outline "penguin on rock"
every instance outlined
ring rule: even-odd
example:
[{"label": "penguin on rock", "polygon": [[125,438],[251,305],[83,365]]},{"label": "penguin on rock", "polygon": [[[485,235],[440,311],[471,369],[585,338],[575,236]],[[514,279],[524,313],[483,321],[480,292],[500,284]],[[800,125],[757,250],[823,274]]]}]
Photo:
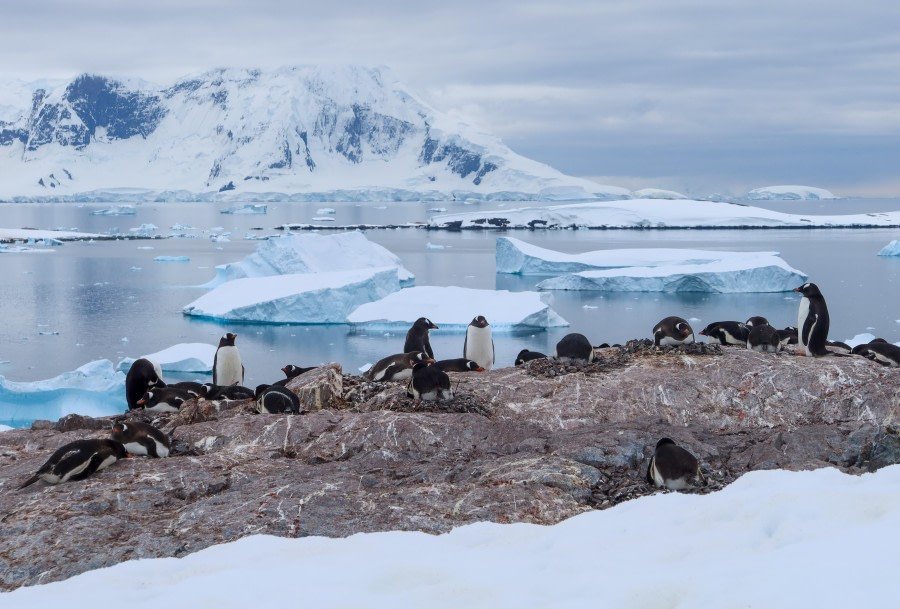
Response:
[{"label": "penguin on rock", "polygon": [[522,349],[516,357],[514,364],[516,366],[523,366],[526,362],[537,359],[544,359],[548,357],[544,354],[536,351],[531,351],[527,349]]},{"label": "penguin on rock", "polygon": [[453,399],[453,394],[449,376],[437,366],[424,363],[417,363],[413,369],[413,373],[407,388],[407,396],[415,399],[429,401]]},{"label": "penguin on rock", "polygon": [[159,364],[145,358],[139,358],[132,363],[126,376],[125,384],[126,394],[126,401],[129,409],[133,409],[140,408],[138,401],[145,393],[155,387],[162,387],[166,385],[162,380],[162,373]]},{"label": "penguin on rock", "polygon": [[476,362],[485,370],[490,370],[495,362],[495,353],[491,327],[484,316],[478,315],[470,323],[467,329],[464,344],[463,357]]},{"label": "penguin on rock", "polygon": [[414,351],[422,351],[429,359],[434,360],[434,353],[429,341],[429,330],[439,328],[427,318],[421,317],[416,320],[408,331],[404,343],[403,352],[408,353]]},{"label": "penguin on rock", "polygon": [[485,370],[478,362],[464,358],[456,358],[454,359],[440,360],[432,364],[445,372],[484,372]]},{"label": "penguin on rock", "polygon": [[745,323],[734,321],[719,321],[707,325],[699,334],[718,341],[720,345],[738,345],[742,346],[746,345],[749,329]]},{"label": "penguin on rock", "polygon": [[418,363],[430,363],[434,361],[429,358],[420,350],[411,352],[393,355],[383,358],[370,367],[363,375],[366,379],[377,382],[400,381],[408,381],[412,376],[413,367]]},{"label": "penguin on rock", "polygon": [[805,354],[812,357],[818,357],[830,354],[825,348],[829,331],[830,319],[826,303],[824,297],[816,284],[808,282],[793,290],[802,294],[798,312],[798,343]]},{"label": "penguin on rock", "polygon": [[653,329],[654,341],[654,346],[676,346],[694,343],[694,333],[689,323],[681,317],[673,316],[662,319]]},{"label": "penguin on rock", "polygon": [[236,334],[232,333],[227,333],[220,339],[218,347],[215,353],[213,367],[213,384],[220,385],[242,385],[244,380],[244,367],[242,363],[240,354],[235,344]]},{"label": "penguin on rock", "polygon": [[111,439],[120,443],[124,446],[128,454],[140,456],[147,456],[155,458],[163,458],[169,455],[171,447],[171,442],[168,436],[163,432],[150,424],[136,421],[129,422],[116,422],[112,428]]},{"label": "penguin on rock", "polygon": [[64,482],[82,480],[116,462],[127,457],[126,449],[121,443],[110,439],[83,439],[71,442],[57,449],[45,463],[40,467],[36,473],[22,484],[19,489],[24,488],[39,480],[55,485]]},{"label": "penguin on rock", "polygon": [[571,333],[564,336],[556,345],[556,358],[565,361],[591,363],[594,358],[594,349],[590,342],[583,334],[577,333]]},{"label": "penguin on rock", "polygon": [[705,484],[706,480],[700,469],[699,462],[695,456],[685,449],[679,446],[670,438],[663,438],[658,441],[646,475],[647,482],[659,488],[666,488],[672,490],[683,490],[695,486],[697,482]]}]

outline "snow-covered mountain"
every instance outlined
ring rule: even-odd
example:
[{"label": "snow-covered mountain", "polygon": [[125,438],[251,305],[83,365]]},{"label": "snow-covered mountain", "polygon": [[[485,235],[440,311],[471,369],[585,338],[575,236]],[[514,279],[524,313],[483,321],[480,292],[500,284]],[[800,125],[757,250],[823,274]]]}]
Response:
[{"label": "snow-covered mountain", "polygon": [[334,198],[442,198],[455,197],[574,199],[591,197],[628,198],[628,191],[565,175],[548,166],[515,154],[497,138],[435,111],[406,89],[386,68],[297,66],[271,70],[219,69],[164,85],[85,74],[66,82],[0,83],[0,199],[106,200],[187,199],[228,199],[259,200],[321,198],[323,192]]}]

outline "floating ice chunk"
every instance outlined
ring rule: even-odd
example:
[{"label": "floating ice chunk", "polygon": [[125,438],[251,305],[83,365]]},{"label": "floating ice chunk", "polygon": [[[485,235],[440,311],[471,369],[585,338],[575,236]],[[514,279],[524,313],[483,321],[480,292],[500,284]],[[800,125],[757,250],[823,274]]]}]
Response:
[{"label": "floating ice chunk", "polygon": [[442,250],[446,248],[447,246],[440,244],[432,244],[431,242],[427,242],[426,245],[426,249],[433,250]]},{"label": "floating ice chunk", "polygon": [[776,256],[748,256],[744,258],[733,258],[701,264],[684,264],[588,271],[548,279],[538,283],[537,288],[543,290],[589,290],[627,292],[696,292],[729,293],[780,292],[790,291],[807,280],[806,275],[792,268]]},{"label": "floating ice chunk", "polygon": [[151,223],[143,223],[138,227],[134,227],[129,229],[130,232],[137,234],[148,234],[154,232],[158,230],[157,226]]},{"label": "floating ice chunk", "polygon": [[336,219],[330,217],[324,216],[317,216],[312,218],[313,221],[328,222],[334,222],[335,220]]},{"label": "floating ice chunk", "polygon": [[[217,347],[213,345],[202,343],[181,343],[155,353],[140,356],[159,364],[163,372],[211,372]],[[125,358],[118,364],[117,369],[127,373],[136,358]]]},{"label": "floating ice chunk", "polygon": [[843,342],[852,348],[858,345],[862,344],[866,344],[870,342],[876,338],[873,334],[869,333],[863,333],[855,335],[853,338],[845,339]]},{"label": "floating ice chunk", "polygon": [[245,205],[222,209],[219,213],[226,214],[237,214],[241,215],[248,214],[267,214],[267,205],[263,204],[245,204]]},{"label": "floating ice chunk", "polygon": [[900,256],[900,240],[893,240],[877,253],[880,256]]},{"label": "floating ice chunk", "polygon": [[183,314],[227,321],[310,324],[345,323],[348,314],[361,304],[377,300],[400,288],[397,267],[392,266],[343,271],[291,274],[237,279],[223,283],[184,308]]},{"label": "floating ice chunk", "polygon": [[123,412],[126,408],[124,392],[125,373],[115,370],[110,360],[98,360],[84,365],[74,371],[67,372],[50,379],[31,382],[11,382],[0,375],[0,423],[15,426],[25,425],[37,419],[56,420],[68,414],[76,413],[88,416],[104,416]]},{"label": "floating ice chunk", "polygon": [[132,215],[136,215],[136,210],[134,206],[126,205],[118,205],[107,208],[93,210],[88,213],[91,215],[114,216]]},{"label": "floating ice chunk", "polygon": [[154,258],[154,261],[165,262],[189,262],[191,259],[187,256],[172,256],[162,255]]},{"label": "floating ice chunk", "polygon": [[360,230],[324,236],[316,234],[288,235],[268,239],[257,246],[256,251],[238,262],[217,266],[215,278],[202,287],[213,287],[234,279],[288,274],[346,270],[374,267],[396,266],[402,286],[414,283],[414,275],[402,266],[399,258],[382,246],[371,242]]},{"label": "floating ice chunk", "polygon": [[363,305],[351,313],[347,319],[350,323],[377,326],[409,326],[419,317],[426,316],[442,329],[464,330],[476,315],[485,315],[494,331],[520,326],[551,327],[569,326],[568,322],[558,315],[546,302],[546,296],[535,292],[511,292],[503,290],[483,290],[459,287],[420,286],[401,290],[380,300]]},{"label": "floating ice chunk", "polygon": [[814,187],[798,185],[779,185],[765,187],[752,190],[747,193],[746,198],[752,200],[808,200],[837,199],[838,197],[826,189]]},{"label": "floating ice chunk", "polygon": [[319,208],[316,213],[321,215],[330,214],[335,214],[336,210],[332,208]]}]

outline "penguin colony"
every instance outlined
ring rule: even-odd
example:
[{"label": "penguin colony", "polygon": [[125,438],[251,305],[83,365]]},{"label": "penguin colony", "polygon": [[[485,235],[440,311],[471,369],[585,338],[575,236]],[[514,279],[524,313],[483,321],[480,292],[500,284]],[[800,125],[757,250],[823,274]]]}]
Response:
[{"label": "penguin colony", "polygon": [[[282,368],[285,378],[251,389],[242,386],[245,370],[235,343],[238,335],[227,332],[220,340],[214,359],[213,383],[185,382],[165,384],[159,365],[143,358],[134,361],[126,376],[125,397],[129,410],[140,409],[152,412],[177,412],[185,401],[192,399],[219,400],[254,400],[256,413],[265,414],[301,413],[300,399],[286,385],[291,379],[316,368],[288,365]],[[450,400],[455,394],[448,373],[485,372],[495,365],[494,344],[490,324],[484,316],[478,315],[469,324],[463,345],[463,357],[436,361],[428,334],[439,327],[426,317],[421,317],[413,323],[405,338],[403,352],[384,357],[366,371],[363,376],[373,382],[406,382],[408,396],[416,400]],[[777,330],[763,316],[753,316],[744,322],[720,321],[708,324],[699,334],[722,345],[733,345],[761,352],[778,353],[788,344],[798,344],[806,356],[844,355],[828,350],[828,346],[844,348],[854,355],[860,355],[885,366],[900,367],[900,348],[880,338],[853,348],[827,339],[830,320],[824,297],[815,283],[806,283],[793,290],[803,295],[798,310],[797,326]],[[58,448],[38,470],[18,488],[23,489],[40,480],[52,485],[64,482],[82,480],[122,459],[133,456],[163,458],[171,455],[171,439],[164,433],[146,422],[115,422],[109,439],[80,439]],[[672,490],[684,490],[707,482],[696,456],[669,438],[662,438],[657,443],[646,473],[646,481],[655,487]],[[687,320],[671,315],[657,323],[651,331],[655,347],[670,347],[694,343],[694,332]],[[570,333],[557,342],[554,357],[561,361],[589,364],[594,360],[595,348],[584,334]],[[524,348],[514,360],[517,367],[549,356]]]}]

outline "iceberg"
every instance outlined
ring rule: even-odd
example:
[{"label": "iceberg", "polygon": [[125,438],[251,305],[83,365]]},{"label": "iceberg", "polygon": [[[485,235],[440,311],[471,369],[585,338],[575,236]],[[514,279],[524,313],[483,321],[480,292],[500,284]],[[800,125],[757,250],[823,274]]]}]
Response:
[{"label": "iceberg", "polygon": [[414,275],[402,266],[400,259],[384,247],[372,242],[359,230],[325,236],[313,233],[300,235],[288,235],[270,238],[260,243],[255,252],[241,261],[217,266],[215,278],[203,286],[210,288],[235,279],[290,274],[348,270],[392,266],[396,267],[401,285],[405,286],[414,284]]},{"label": "iceberg", "polygon": [[496,242],[496,269],[498,273],[530,275],[556,275],[591,270],[599,270],[634,267],[651,267],[682,264],[702,264],[731,259],[744,259],[750,256],[777,256],[779,252],[737,252],[672,248],[639,248],[598,250],[575,254],[569,254],[536,246],[512,237],[497,237]]},{"label": "iceberg", "polygon": [[559,229],[583,228],[606,229],[725,228],[821,228],[900,227],[900,211],[842,215],[789,214],[736,203],[689,200],[634,199],[621,201],[599,201],[571,204],[438,215],[429,219],[428,228],[452,230]]},{"label": "iceberg", "polygon": [[112,362],[108,360],[98,360],[84,365],[74,371],[67,372],[50,379],[31,382],[11,382],[0,375],[0,424],[21,427],[38,419],[57,420],[66,415],[76,413],[87,416],[106,416],[126,411],[124,387],[125,374],[114,369]]},{"label": "iceberg", "polygon": [[900,240],[893,240],[877,253],[880,256],[900,256]]},{"label": "iceberg", "polygon": [[245,205],[222,209],[219,213],[224,214],[236,214],[240,215],[253,214],[267,214],[267,205],[263,204],[245,204]]},{"label": "iceberg", "polygon": [[752,190],[747,193],[746,198],[752,200],[809,200],[838,199],[838,197],[826,189],[814,187],[798,185],[778,185],[760,188]]},{"label": "iceberg", "polygon": [[538,283],[536,287],[541,290],[583,290],[629,292],[668,292],[672,293],[689,292],[728,293],[786,292],[805,282],[808,276],[792,268],[776,256],[747,255],[743,258],[730,258],[699,264],[680,264],[587,271],[551,278]]},{"label": "iceberg", "polygon": [[91,215],[106,216],[112,216],[135,215],[137,214],[135,207],[130,205],[119,205],[111,207],[93,210],[88,213]]},{"label": "iceberg", "polygon": [[676,191],[650,188],[636,190],[632,192],[632,198],[639,199],[658,199],[681,200],[688,199],[688,197]]},{"label": "iceberg", "polygon": [[419,286],[401,290],[377,301],[360,306],[347,317],[348,323],[378,327],[410,326],[418,317],[426,316],[443,330],[457,330],[464,331],[475,316],[482,315],[486,317],[494,331],[505,330],[523,326],[545,328],[569,326],[568,322],[555,312],[547,302],[547,295],[532,291],[514,292],[503,290],[486,290],[458,287]]},{"label": "iceberg", "polygon": [[[163,372],[193,372],[208,373],[212,371],[214,359],[217,347],[206,343],[182,343],[157,352],[140,356],[159,364]],[[137,358],[125,358],[118,364],[117,369],[126,373]]]},{"label": "iceberg", "polygon": [[292,274],[237,279],[223,283],[184,308],[185,315],[214,319],[222,321],[289,324],[312,324],[345,323],[348,314],[360,305],[380,299],[400,289],[397,266],[342,271]]},{"label": "iceberg", "polygon": [[190,258],[187,256],[172,256],[162,255],[154,258],[154,261],[163,262],[189,262]]}]

